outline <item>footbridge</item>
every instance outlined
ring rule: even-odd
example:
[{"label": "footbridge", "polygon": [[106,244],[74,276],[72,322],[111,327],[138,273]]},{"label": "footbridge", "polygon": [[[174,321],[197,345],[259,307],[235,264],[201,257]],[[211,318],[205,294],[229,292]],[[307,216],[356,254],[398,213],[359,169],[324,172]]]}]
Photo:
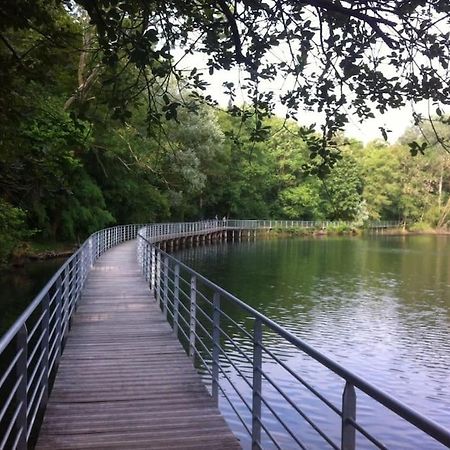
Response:
[{"label": "footbridge", "polygon": [[[96,232],[62,266],[0,341],[0,449],[159,449],[312,448],[291,421],[306,423],[322,440],[323,448],[351,450],[370,446],[383,449],[383,430],[372,430],[358,419],[359,397],[364,396],[429,437],[434,446],[450,447],[450,431],[425,417],[332,360],[270,319],[184,264],[167,251],[182,245],[205,245],[214,241],[253,238],[260,231],[281,227],[306,226],[290,221],[237,221],[216,220],[189,223],[116,226]],[[263,342],[269,333],[304,356],[313,359],[341,382],[340,403],[320,393],[320,381],[294,371],[288,361]],[[293,383],[313,395],[323,410],[334,415],[337,429],[324,428],[315,422],[299,403],[290,397],[275,376],[267,374],[268,364],[290,374]],[[251,332],[228,314],[231,308],[238,308],[252,325]],[[239,352],[240,358],[230,357],[230,347]],[[227,422],[221,413],[226,410]]]}]

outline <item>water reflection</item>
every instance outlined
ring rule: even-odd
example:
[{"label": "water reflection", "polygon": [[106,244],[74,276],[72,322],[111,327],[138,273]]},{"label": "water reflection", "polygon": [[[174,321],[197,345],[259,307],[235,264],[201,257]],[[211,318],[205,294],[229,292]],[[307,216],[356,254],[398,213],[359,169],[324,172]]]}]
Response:
[{"label": "water reflection", "polygon": [[[450,393],[448,389],[450,358],[450,276],[449,269],[450,239],[446,236],[377,237],[362,238],[285,239],[235,243],[183,250],[179,255],[189,265],[278,322],[325,354],[444,426],[450,422]],[[365,424],[392,449],[442,448],[360,393],[358,393],[358,420]],[[343,382],[328,371],[275,336],[265,334],[265,344],[296,373],[308,380],[335,405],[340,405]],[[335,413],[325,406],[306,389],[300,389],[287,371],[267,360],[264,368],[315,421],[338,443],[340,426]],[[327,443],[303,420],[284,405],[280,394],[266,382],[264,388],[272,405],[277,405],[277,412],[315,448],[328,448]],[[285,431],[274,423],[273,430],[286,441],[283,448],[297,447]],[[249,390],[237,373],[229,368],[231,379],[250,397]],[[237,321],[249,327],[250,323],[240,312],[231,307],[227,312]],[[222,407],[235,429],[239,429],[231,409],[223,402]],[[230,346],[227,350],[239,360],[236,350]],[[369,448],[367,441],[361,440],[361,448]],[[248,419],[248,412],[243,406],[241,413]],[[270,424],[270,412],[266,411],[267,420]],[[231,335],[238,342],[240,336]]]},{"label": "water reflection", "polygon": [[59,258],[49,260],[29,262],[23,267],[12,268],[8,270],[0,271],[0,337],[8,329],[26,308],[33,299],[45,285],[50,278],[63,263],[66,258]]}]

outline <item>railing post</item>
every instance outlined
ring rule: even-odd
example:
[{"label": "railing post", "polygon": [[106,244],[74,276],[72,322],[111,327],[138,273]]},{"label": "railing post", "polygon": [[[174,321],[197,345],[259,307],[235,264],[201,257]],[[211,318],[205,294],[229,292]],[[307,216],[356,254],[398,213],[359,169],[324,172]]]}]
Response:
[{"label": "railing post", "polygon": [[168,256],[164,256],[164,263],[163,278],[164,276],[163,285],[163,311],[164,317],[167,321],[168,299],[168,293],[169,271],[169,260]]},{"label": "railing post", "polygon": [[195,343],[196,339],[195,335],[196,331],[196,276],[192,274],[191,278],[190,289],[190,328],[189,339],[190,343],[189,348],[189,355],[195,359]]},{"label": "railing post", "polygon": [[62,281],[61,274],[57,279],[56,283],[56,287],[57,293],[54,301],[55,303],[55,324],[56,322],[55,339],[58,339],[55,350],[57,353],[55,360],[54,370],[56,371],[57,366],[59,365],[59,361],[61,356],[62,348],[62,318],[63,320],[62,304],[63,300],[62,295],[62,288],[63,290]]},{"label": "railing post", "polygon": [[212,396],[217,406],[218,406],[219,402],[219,368],[220,360],[219,362],[220,354],[220,294],[217,292],[215,292],[213,298],[213,322],[212,337],[213,341],[212,358]]},{"label": "railing post", "polygon": [[173,331],[176,337],[178,338],[178,326],[179,304],[179,286],[180,268],[179,264],[175,264],[174,273],[174,300],[173,323]]},{"label": "railing post", "polygon": [[[151,263],[150,267],[151,273],[150,275],[151,279],[151,290],[154,294],[155,293],[155,289],[156,269],[156,248],[154,245],[150,248],[151,254]],[[148,249],[149,244],[147,242],[146,245]]]},{"label": "railing post", "polygon": [[44,388],[42,398],[42,409],[47,404],[49,391],[48,393],[49,363],[49,320],[50,314],[49,307],[50,309],[49,303],[50,297],[48,291],[41,304],[41,308],[44,313],[43,318],[41,322],[41,329],[43,333],[43,338],[41,342],[41,351],[44,355],[42,361],[43,373],[43,377],[42,381]]},{"label": "railing post", "polygon": [[161,298],[161,294],[160,290],[161,286],[161,255],[158,248],[156,255],[156,297],[155,295],[157,303],[160,305]]},{"label": "railing post", "polygon": [[27,450],[27,329],[24,323],[15,338],[15,348],[16,352],[22,352],[16,364],[16,368],[15,379],[20,381],[18,388],[15,394],[15,399],[19,409],[14,428],[16,438],[18,437],[16,448],[20,450]]},{"label": "railing post", "polygon": [[261,449],[261,406],[262,370],[262,323],[259,318],[255,318],[253,334],[253,372],[252,395],[252,449]]},{"label": "railing post", "polygon": [[356,416],[356,395],[354,386],[351,383],[347,382],[346,383],[343,394],[342,401],[342,423],[341,446],[342,450],[355,450],[355,430],[354,426],[350,423],[349,419],[355,420]]}]

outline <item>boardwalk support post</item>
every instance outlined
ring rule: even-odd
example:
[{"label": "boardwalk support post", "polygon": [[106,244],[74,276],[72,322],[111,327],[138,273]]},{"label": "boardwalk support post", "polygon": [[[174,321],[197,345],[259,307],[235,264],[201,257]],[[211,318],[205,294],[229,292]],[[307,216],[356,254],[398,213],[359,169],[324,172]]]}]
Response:
[{"label": "boardwalk support post", "polygon": [[212,396],[217,406],[218,406],[219,402],[219,368],[220,360],[219,362],[220,352],[220,294],[217,292],[215,292],[213,298],[213,322],[212,337],[213,341],[212,360]]},{"label": "boardwalk support post", "polygon": [[261,406],[262,402],[261,400],[262,378],[262,323],[260,319],[255,318],[253,334],[253,372],[252,395],[252,449],[261,449]]},{"label": "boardwalk support post", "polygon": [[355,450],[355,429],[351,421],[354,421],[356,417],[356,395],[354,386],[351,383],[347,382],[346,383],[343,394],[342,401],[342,424],[341,447],[342,450]]}]

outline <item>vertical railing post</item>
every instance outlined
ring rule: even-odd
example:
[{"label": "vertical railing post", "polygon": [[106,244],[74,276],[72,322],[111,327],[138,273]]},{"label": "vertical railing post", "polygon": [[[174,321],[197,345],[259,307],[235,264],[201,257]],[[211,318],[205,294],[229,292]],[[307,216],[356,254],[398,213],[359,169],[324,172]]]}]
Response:
[{"label": "vertical railing post", "polygon": [[18,416],[17,416],[14,427],[16,438],[18,437],[16,448],[20,450],[27,450],[27,329],[24,323],[15,338],[15,348],[16,352],[21,352],[20,356],[16,364],[15,372],[15,379],[20,380],[18,388],[15,394],[15,401],[19,408]]},{"label": "vertical railing post", "polygon": [[[150,255],[151,261],[150,268],[151,272],[150,277],[151,275],[151,290],[154,294],[155,292],[156,272],[156,248],[153,244],[150,249],[151,253],[151,257]],[[148,249],[149,244],[147,242],[146,245]]]},{"label": "vertical railing post", "polygon": [[169,260],[168,255],[164,256],[164,263],[163,278],[164,276],[163,285],[163,311],[164,317],[167,321],[168,309],[168,294],[169,272]]},{"label": "vertical railing post", "polygon": [[341,446],[341,450],[355,450],[355,429],[350,420],[356,420],[356,395],[354,386],[351,383],[347,382],[346,383],[343,394],[342,401],[342,423]]},{"label": "vertical railing post", "polygon": [[155,295],[157,303],[160,305],[161,299],[161,291],[160,293],[161,285],[161,254],[158,248],[156,251],[156,295]]},{"label": "vertical railing post", "polygon": [[192,274],[191,278],[190,289],[190,321],[189,344],[189,355],[195,359],[195,349],[196,337],[195,338],[196,331],[196,288],[197,290],[196,276]]},{"label": "vertical railing post", "polygon": [[253,334],[253,372],[252,395],[252,449],[261,449],[261,408],[262,370],[262,323],[259,318],[255,318]]},{"label": "vertical railing post", "polygon": [[142,260],[140,261],[141,265],[142,272],[144,275],[145,280],[147,281],[149,280],[148,275],[148,248],[145,244],[145,246],[142,250]]},{"label": "vertical railing post", "polygon": [[179,264],[175,264],[174,273],[174,298],[173,325],[173,330],[174,334],[178,339],[178,329],[179,301],[179,284],[180,272],[180,268]]},{"label": "vertical railing post", "polygon": [[218,406],[219,402],[219,372],[220,344],[220,294],[217,292],[215,292],[213,298],[213,321],[212,338],[213,342],[212,357],[212,396],[217,406]]},{"label": "vertical railing post", "polygon": [[67,265],[62,275],[63,276],[61,290],[62,288],[61,305],[61,330],[62,346],[64,346],[64,338],[66,333],[66,329],[68,324],[68,313],[69,291],[69,265]]},{"label": "vertical railing post", "polygon": [[62,290],[63,288],[62,283],[62,279],[63,273],[56,279],[56,289],[57,293],[54,301],[55,303],[55,320],[56,326],[55,335],[55,339],[57,339],[57,343],[55,347],[55,350],[57,354],[55,360],[54,371],[58,366],[61,355],[62,349],[62,321],[63,317],[62,306],[63,299],[62,298]]},{"label": "vertical railing post", "polygon": [[49,374],[49,344],[50,346],[49,337],[49,330],[50,304],[49,306],[50,296],[48,292],[47,292],[42,301],[41,305],[41,309],[44,314],[42,319],[40,328],[43,335],[41,342],[40,349],[43,354],[42,363],[43,373],[43,377],[42,381],[43,385],[43,391],[41,403],[41,408],[45,408],[48,400],[49,388],[48,384]]}]

